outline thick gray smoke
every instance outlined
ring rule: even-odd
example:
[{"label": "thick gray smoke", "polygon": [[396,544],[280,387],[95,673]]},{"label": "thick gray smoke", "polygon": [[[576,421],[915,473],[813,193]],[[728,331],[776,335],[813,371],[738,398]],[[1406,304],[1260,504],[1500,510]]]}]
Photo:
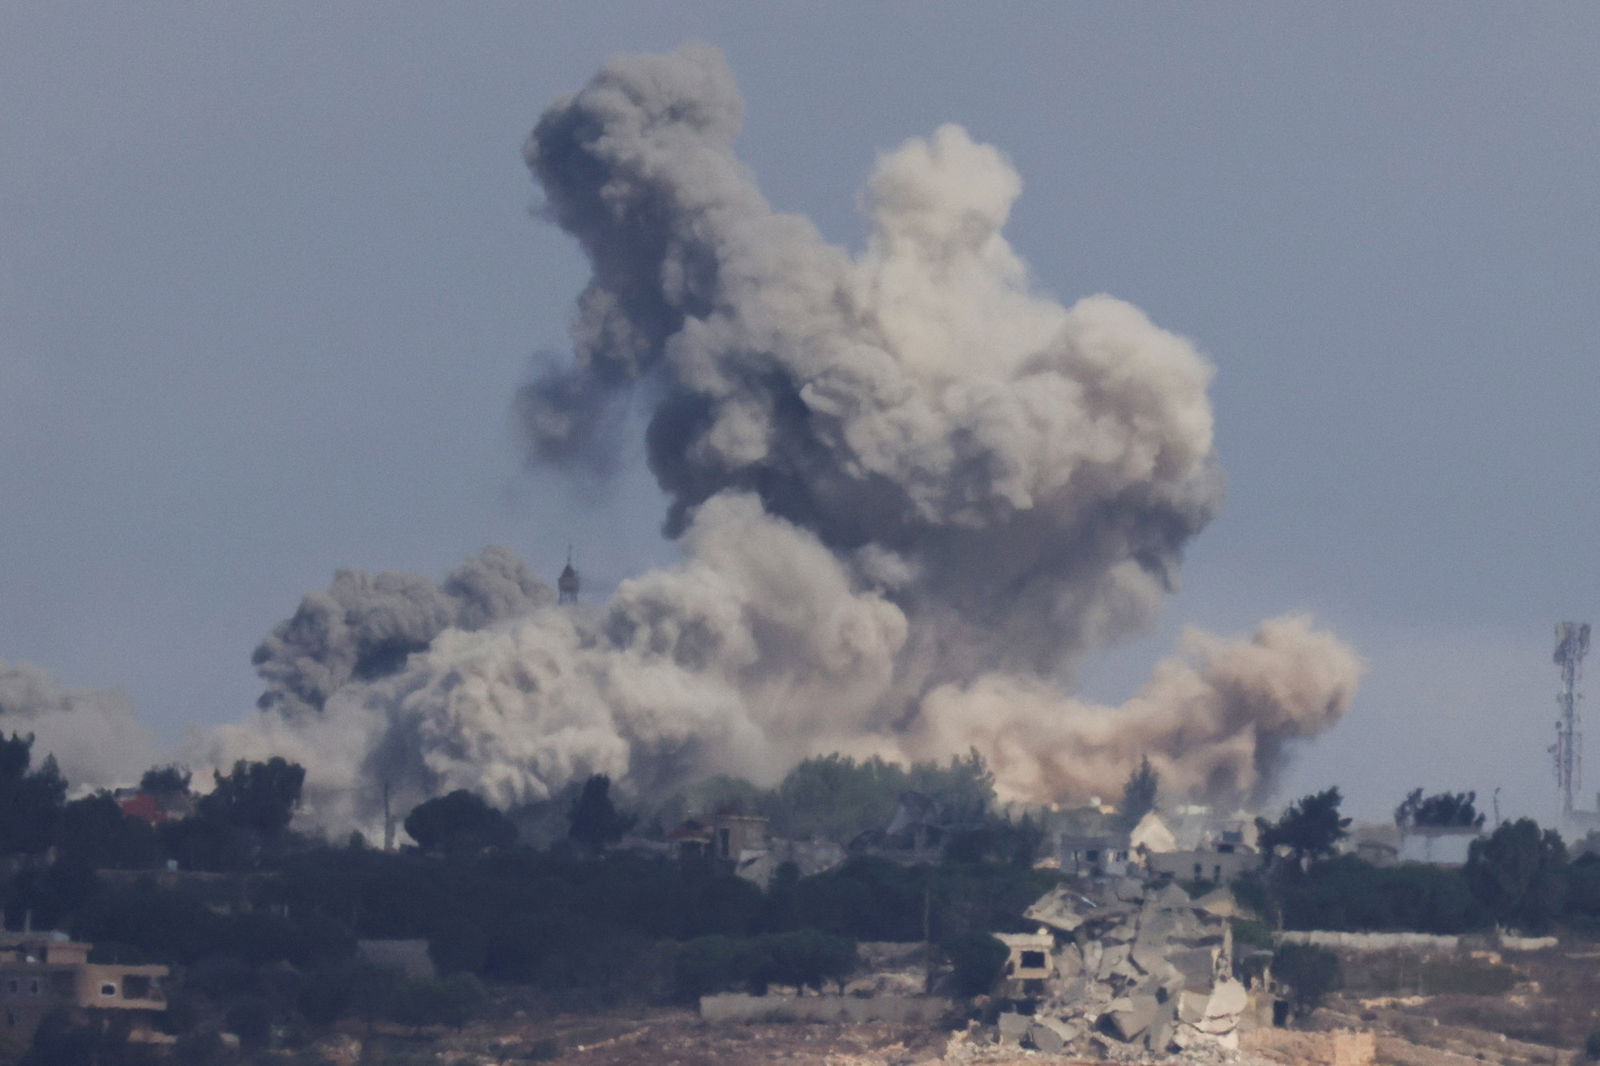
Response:
[{"label": "thick gray smoke", "polygon": [[[258,655],[274,715],[225,737],[227,745],[300,754],[336,773],[425,793],[470,786],[503,804],[543,797],[578,776],[601,771],[642,792],[717,770],[770,779],[807,753],[836,750],[938,758],[974,745],[992,761],[1007,797],[1050,801],[1112,791],[1145,754],[1175,791],[1234,800],[1268,787],[1290,741],[1330,725],[1347,707],[1362,669],[1353,653],[1297,618],[1275,620],[1238,645],[1198,635],[1123,709],[1085,707],[1067,694],[1076,662],[1099,647],[1148,627],[1174,582],[1182,546],[1213,517],[1222,500],[1204,358],[1130,304],[1101,295],[1064,307],[1040,294],[1001,232],[1021,184],[1005,157],[949,125],[880,157],[867,187],[868,243],[859,257],[827,244],[805,219],[773,211],[732,151],[742,103],[720,55],[702,46],[668,55],[619,58],[541,118],[525,149],[554,221],[581,243],[594,268],[574,321],[574,362],[526,387],[516,405],[533,459],[589,472],[610,447],[625,397],[649,404],[649,464],[671,502],[664,528],[683,548],[682,564],[628,581],[595,613],[543,608],[478,629],[411,586],[345,576],[276,632]],[[354,610],[336,591],[342,580],[375,608]]]},{"label": "thick gray smoke", "polygon": [[492,622],[529,613],[554,601],[554,594],[507,549],[491,546],[464,562],[439,585],[419,575],[388,571],[374,575],[352,569],[340,569],[327,590],[308,593],[293,616],[278,625],[256,650],[252,660],[267,686],[258,706],[294,718],[323,709],[329,696],[351,682],[369,682],[401,670],[410,654],[425,649],[447,628],[478,630]]},{"label": "thick gray smoke", "polygon": [[156,760],[153,739],[133,714],[126,699],[119,693],[101,690],[63,688],[48,673],[26,663],[8,664],[0,661],[0,733],[33,735],[32,764],[37,768],[47,755],[54,755],[65,778],[73,786],[107,787],[135,782]]}]

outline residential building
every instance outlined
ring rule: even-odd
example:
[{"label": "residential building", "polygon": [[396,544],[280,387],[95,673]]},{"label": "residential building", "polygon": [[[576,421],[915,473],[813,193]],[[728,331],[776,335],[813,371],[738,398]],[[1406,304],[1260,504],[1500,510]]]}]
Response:
[{"label": "residential building", "polygon": [[0,1050],[18,1054],[29,1046],[41,1020],[53,1011],[64,1011],[83,1020],[122,1032],[129,1040],[162,1041],[153,1024],[167,1006],[165,986],[171,972],[166,965],[126,965],[89,962],[91,944],[73,941],[60,932],[0,933]]}]

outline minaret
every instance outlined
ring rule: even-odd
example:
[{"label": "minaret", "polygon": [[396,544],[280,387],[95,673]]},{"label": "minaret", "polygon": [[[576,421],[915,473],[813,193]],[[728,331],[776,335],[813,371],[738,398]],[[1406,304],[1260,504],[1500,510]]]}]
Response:
[{"label": "minaret", "polygon": [[577,603],[580,586],[580,581],[578,573],[572,565],[572,550],[569,544],[567,563],[558,578],[558,603],[564,605]]}]

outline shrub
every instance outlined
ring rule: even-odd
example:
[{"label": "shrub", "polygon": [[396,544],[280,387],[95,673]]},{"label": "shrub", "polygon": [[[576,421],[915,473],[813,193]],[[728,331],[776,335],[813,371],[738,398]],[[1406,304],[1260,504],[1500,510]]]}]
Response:
[{"label": "shrub", "polygon": [[1309,1014],[1328,994],[1342,986],[1342,975],[1338,956],[1331,950],[1316,945],[1286,944],[1278,948],[1273,961],[1273,973],[1275,978],[1289,987],[1289,997],[1299,1015]]},{"label": "shrub", "polygon": [[993,989],[1003,974],[1010,952],[1004,943],[991,935],[977,932],[969,932],[954,937],[943,946],[953,966],[953,977],[959,994],[970,997],[987,993]]},{"label": "shrub", "polygon": [[274,1013],[271,1003],[261,996],[250,996],[240,1000],[230,1007],[226,1014],[225,1022],[227,1030],[238,1036],[241,1046],[250,1049],[260,1049],[268,1046],[271,1039],[271,1027]]},{"label": "shrub", "polygon": [[1232,922],[1232,931],[1236,951],[1247,948],[1270,950],[1274,947],[1271,929],[1265,923],[1251,919],[1235,918]]}]

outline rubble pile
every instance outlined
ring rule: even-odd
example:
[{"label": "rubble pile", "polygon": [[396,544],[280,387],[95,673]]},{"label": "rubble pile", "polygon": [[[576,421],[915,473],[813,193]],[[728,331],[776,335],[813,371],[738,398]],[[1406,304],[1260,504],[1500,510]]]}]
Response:
[{"label": "rubble pile", "polygon": [[1251,1004],[1250,992],[1232,975],[1231,898],[1224,890],[1193,900],[1175,883],[1149,887],[1134,879],[1117,879],[1096,890],[1096,899],[1064,884],[1035,902],[1024,914],[1040,926],[1038,933],[1001,936],[1012,952],[1008,970],[1012,998],[1033,1009],[999,1015],[998,1042],[1030,1046],[1044,1052],[1117,1057],[1124,1051],[1166,1052],[1194,1048],[1236,1049],[1239,1025]]}]

